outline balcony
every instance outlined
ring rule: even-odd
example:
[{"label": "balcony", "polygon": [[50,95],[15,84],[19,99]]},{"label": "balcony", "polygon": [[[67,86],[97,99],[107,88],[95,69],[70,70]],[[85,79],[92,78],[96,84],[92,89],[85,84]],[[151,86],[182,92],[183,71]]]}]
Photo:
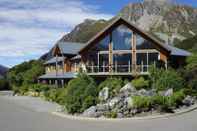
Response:
[{"label": "balcony", "polygon": [[[113,65],[111,68],[110,66],[106,65],[99,66],[95,65],[86,65],[86,73],[87,71],[88,75],[97,76],[114,75],[124,76],[133,75],[138,75],[136,74],[143,75],[148,75],[148,71],[149,65],[142,65],[144,64],[134,66],[129,64],[127,65]],[[112,70],[110,73],[110,67]]]}]

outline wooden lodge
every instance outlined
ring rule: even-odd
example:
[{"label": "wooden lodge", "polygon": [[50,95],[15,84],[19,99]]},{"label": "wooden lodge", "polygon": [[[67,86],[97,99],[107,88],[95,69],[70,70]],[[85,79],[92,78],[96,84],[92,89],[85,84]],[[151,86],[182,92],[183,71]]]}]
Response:
[{"label": "wooden lodge", "polygon": [[138,28],[123,18],[119,17],[114,20],[114,21],[85,44],[81,43],[62,42],[58,42],[53,48],[53,58],[45,63],[46,70],[46,74],[39,77],[39,81],[50,84],[63,84],[69,80],[76,77],[77,74],[80,69],[85,72],[89,75],[96,77],[106,77],[110,75],[121,76],[132,76],[137,74],[140,75],[148,75],[148,70],[150,65],[155,64],[159,61],[164,63],[165,68],[168,68],[168,65],[173,64],[170,66],[178,67],[185,63],[185,58],[191,54],[186,51],[161,42],[151,36]]}]

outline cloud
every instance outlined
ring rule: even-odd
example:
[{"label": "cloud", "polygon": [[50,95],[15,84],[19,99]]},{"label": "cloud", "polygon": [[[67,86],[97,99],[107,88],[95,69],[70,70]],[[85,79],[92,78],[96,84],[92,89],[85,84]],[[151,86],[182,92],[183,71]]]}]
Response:
[{"label": "cloud", "polygon": [[[32,56],[36,58],[40,56],[51,48],[60,37],[64,35],[68,32],[76,25],[82,22],[87,18],[94,19],[109,19],[113,16],[110,14],[106,14],[99,11],[99,6],[90,5],[81,0],[56,0],[58,1],[50,0],[15,0],[17,1],[9,0],[1,0],[0,3],[0,64],[7,64],[12,66],[25,59],[32,59]],[[9,57],[9,63],[4,60]],[[21,59],[17,61],[17,57]]]}]

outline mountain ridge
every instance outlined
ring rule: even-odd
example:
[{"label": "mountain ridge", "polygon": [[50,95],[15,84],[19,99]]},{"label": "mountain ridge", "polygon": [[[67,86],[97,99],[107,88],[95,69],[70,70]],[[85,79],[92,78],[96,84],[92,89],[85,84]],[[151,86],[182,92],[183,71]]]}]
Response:
[{"label": "mountain ridge", "polygon": [[186,39],[193,37],[197,34],[197,8],[192,7],[187,5],[180,5],[168,0],[144,0],[144,2],[132,3],[130,3],[121,9],[120,11],[115,17],[108,21],[104,20],[93,20],[87,19],[82,23],[81,23],[74,28],[71,32],[62,37],[59,41],[64,42],[68,41],[75,42],[85,43],[105,27],[116,17],[123,17],[131,22],[141,29],[152,35],[158,39],[164,41],[164,43],[171,43],[175,45]]}]

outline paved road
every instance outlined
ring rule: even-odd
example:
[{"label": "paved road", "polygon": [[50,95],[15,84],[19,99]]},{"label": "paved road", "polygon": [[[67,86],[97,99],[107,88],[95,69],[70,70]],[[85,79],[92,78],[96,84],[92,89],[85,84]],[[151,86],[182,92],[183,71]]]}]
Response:
[{"label": "paved road", "polygon": [[103,122],[89,121],[71,120],[52,115],[46,112],[41,112],[22,106],[19,104],[9,99],[6,99],[0,96],[0,131],[106,131],[161,131],[197,131],[197,111],[195,111],[179,116],[169,118],[165,118],[150,120],[135,120],[115,121],[111,122],[107,121]]}]

